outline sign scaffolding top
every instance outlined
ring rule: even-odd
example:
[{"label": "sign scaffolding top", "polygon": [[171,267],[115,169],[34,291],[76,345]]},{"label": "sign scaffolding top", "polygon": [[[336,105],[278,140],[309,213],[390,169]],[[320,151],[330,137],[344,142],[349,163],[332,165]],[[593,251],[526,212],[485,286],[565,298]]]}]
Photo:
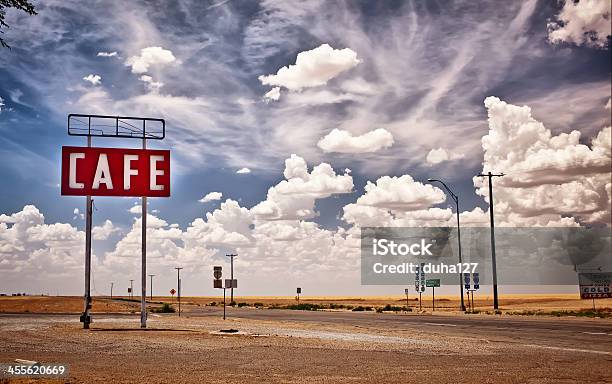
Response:
[{"label": "sign scaffolding top", "polygon": [[74,136],[118,137],[125,138],[150,139],[162,140],[165,136],[165,119],[100,115],[74,114],[68,114],[68,134]]}]

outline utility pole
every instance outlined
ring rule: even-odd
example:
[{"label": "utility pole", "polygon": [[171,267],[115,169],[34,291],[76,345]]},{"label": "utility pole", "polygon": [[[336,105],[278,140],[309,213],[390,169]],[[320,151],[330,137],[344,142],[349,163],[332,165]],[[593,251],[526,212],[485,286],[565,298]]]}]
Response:
[{"label": "utility pole", "polygon": [[111,282],[110,291],[110,297],[112,300],[113,296],[113,288],[114,282]]},{"label": "utility pole", "polygon": [[494,227],[494,209],[493,194],[492,177],[501,177],[505,175],[503,173],[499,174],[492,174],[490,171],[486,174],[479,174],[478,177],[488,177],[489,195],[489,202],[490,222],[491,230],[490,228],[491,243],[492,265],[493,288],[494,302],[494,308],[496,311],[499,307],[498,296],[497,280],[496,263],[495,242]]},{"label": "utility pole", "polygon": [[182,267],[175,267],[175,268],[177,271],[177,285],[178,289],[177,293],[178,301],[178,315],[180,318],[181,312],[181,303],[180,299],[181,297],[181,289],[180,270],[184,268]]},{"label": "utility pole", "polygon": [[150,301],[154,300],[153,299],[153,277],[157,275],[151,274],[149,274],[150,278]]},{"label": "utility pole", "polygon": [[225,256],[230,257],[230,278],[232,282],[232,285],[230,291],[230,302],[231,304],[234,300],[233,291],[234,290],[233,285],[233,279],[234,281],[233,274],[233,261],[237,254],[228,254]]},{"label": "utility pole", "polygon": [[[460,222],[459,199],[457,195],[451,191],[449,187],[441,180],[428,178],[428,182],[432,183],[434,182],[438,182],[443,185],[450,195],[456,205],[457,234],[458,244],[458,250],[459,264],[462,265],[462,252],[461,241]],[[460,310],[465,312],[464,293],[462,277],[461,273],[459,273],[460,300]]]},{"label": "utility pole", "polygon": [[133,281],[135,280],[131,279],[130,280],[130,293],[129,297],[132,298],[133,298]]}]

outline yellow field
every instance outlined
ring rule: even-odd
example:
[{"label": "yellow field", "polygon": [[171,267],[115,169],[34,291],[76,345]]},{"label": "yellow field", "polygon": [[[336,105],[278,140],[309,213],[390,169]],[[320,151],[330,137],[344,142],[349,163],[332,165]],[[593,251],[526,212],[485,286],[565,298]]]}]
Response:
[{"label": "yellow field", "polygon": [[[17,313],[78,313],[83,311],[83,298],[75,296],[22,296],[20,297],[0,297],[0,313],[12,312]],[[591,300],[582,300],[575,294],[543,295],[532,294],[528,295],[500,295],[500,309],[504,311],[567,310],[590,309],[593,304]],[[406,296],[395,296],[367,296],[361,297],[339,296],[310,296],[300,297],[300,303],[346,306],[364,306],[379,307],[387,305],[406,306]],[[113,301],[106,297],[94,297],[92,312],[138,312],[140,307],[138,296],[130,300],[126,297],[115,297]],[[259,303],[266,307],[296,304],[295,298],[286,296],[235,296],[235,303],[245,303],[250,306]],[[191,306],[205,306],[215,302],[218,306],[223,302],[223,297],[184,297],[180,300],[186,310]],[[436,296],[436,311],[442,311],[453,312],[458,310],[459,302],[457,296]],[[492,310],[492,297],[475,295],[474,303],[476,310]],[[595,301],[596,308],[612,308],[612,299],[600,299]],[[154,297],[152,303],[159,303],[166,302],[174,305],[177,301],[176,297]],[[430,295],[423,295],[422,308],[426,310],[431,309],[432,299]],[[411,308],[419,308],[419,303],[412,294],[408,303]],[[228,297],[225,302],[229,304]]]}]

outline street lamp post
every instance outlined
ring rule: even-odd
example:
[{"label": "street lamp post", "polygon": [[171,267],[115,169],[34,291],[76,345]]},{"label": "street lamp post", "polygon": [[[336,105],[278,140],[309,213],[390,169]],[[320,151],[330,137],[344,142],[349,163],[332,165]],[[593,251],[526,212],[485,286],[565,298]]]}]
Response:
[{"label": "street lamp post", "polygon": [[[462,253],[460,233],[460,221],[459,200],[457,195],[453,193],[447,185],[443,181],[436,179],[428,178],[427,181],[431,183],[435,182],[439,182],[446,190],[454,201],[456,205],[457,230],[458,246],[459,264],[462,265]],[[459,273],[459,282],[461,299],[461,303],[460,307],[461,311],[465,311],[464,298],[463,283],[461,273]]]}]

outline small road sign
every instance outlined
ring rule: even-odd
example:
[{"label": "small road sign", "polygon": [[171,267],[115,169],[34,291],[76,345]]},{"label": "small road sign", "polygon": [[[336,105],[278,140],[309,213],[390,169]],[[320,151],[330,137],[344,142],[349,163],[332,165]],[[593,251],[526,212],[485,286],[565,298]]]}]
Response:
[{"label": "small road sign", "polygon": [[429,279],[427,280],[426,281],[426,287],[440,287],[440,279]]},{"label": "small road sign", "polygon": [[213,267],[214,271],[213,274],[214,278],[218,280],[221,279],[222,275],[222,267],[220,266],[215,266]]},{"label": "small road sign", "polygon": [[584,299],[589,299],[612,298],[612,272],[602,272],[598,273],[578,273],[581,298]]},{"label": "small road sign", "polygon": [[302,292],[302,290],[299,286],[297,289],[297,294],[301,294]]},{"label": "small road sign", "polygon": [[225,279],[225,288],[228,289],[234,288],[238,288],[237,285],[237,279]]},{"label": "small road sign", "polygon": [[176,292],[176,290],[175,289],[171,289],[170,292],[171,295],[173,296]]}]

